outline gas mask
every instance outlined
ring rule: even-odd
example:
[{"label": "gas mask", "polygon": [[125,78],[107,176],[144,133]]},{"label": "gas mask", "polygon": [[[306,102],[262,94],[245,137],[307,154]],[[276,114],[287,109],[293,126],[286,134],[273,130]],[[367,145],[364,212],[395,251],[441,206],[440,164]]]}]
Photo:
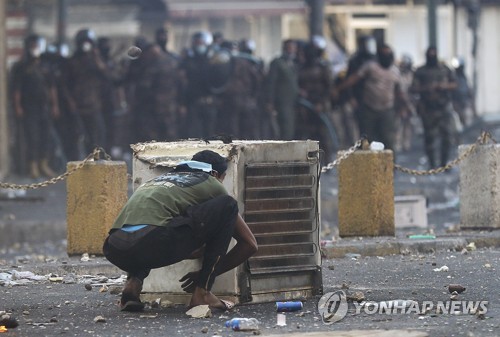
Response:
[{"label": "gas mask", "polygon": [[40,48],[34,48],[29,51],[30,55],[34,58],[39,58],[41,54],[41,52]]},{"label": "gas mask", "polygon": [[199,55],[203,55],[205,54],[207,50],[207,46],[203,45],[198,45],[194,47],[194,49],[195,53]]},{"label": "gas mask", "polygon": [[81,49],[83,52],[87,52],[86,53],[91,51],[93,47],[91,43],[87,41],[85,42],[83,42]]}]

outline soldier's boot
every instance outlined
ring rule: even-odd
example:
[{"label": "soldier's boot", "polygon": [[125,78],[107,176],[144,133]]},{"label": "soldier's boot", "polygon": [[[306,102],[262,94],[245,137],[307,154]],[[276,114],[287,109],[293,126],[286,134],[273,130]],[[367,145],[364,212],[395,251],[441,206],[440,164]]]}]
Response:
[{"label": "soldier's boot", "polygon": [[31,162],[30,163],[30,176],[35,179],[40,177],[40,173],[38,163],[39,162],[33,161]]},{"label": "soldier's boot", "polygon": [[40,167],[42,174],[49,178],[52,178],[56,176],[55,172],[50,168],[49,164],[47,159],[43,159],[40,163]]}]

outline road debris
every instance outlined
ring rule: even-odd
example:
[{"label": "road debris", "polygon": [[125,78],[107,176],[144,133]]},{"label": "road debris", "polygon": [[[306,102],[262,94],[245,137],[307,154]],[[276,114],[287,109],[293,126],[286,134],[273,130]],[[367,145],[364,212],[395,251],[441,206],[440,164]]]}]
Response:
[{"label": "road debris", "polygon": [[278,315],[277,313],[277,324],[275,325],[280,326],[284,326],[288,325],[286,323],[286,315],[284,314],[279,313]]},{"label": "road debris", "polygon": [[105,323],[106,321],[106,319],[102,316],[98,315],[100,316],[96,316],[94,319],[94,322],[97,323]]},{"label": "road debris", "polygon": [[189,309],[185,314],[194,318],[207,318],[212,317],[212,313],[211,310],[208,305],[199,305]]},{"label": "road debris", "polygon": [[471,243],[467,244],[466,249],[469,251],[475,251],[476,249],[476,247],[475,242],[469,242]]},{"label": "road debris", "polygon": [[355,301],[359,303],[365,300],[365,296],[363,292],[359,291],[356,291],[351,294],[347,294],[346,299],[351,301]]},{"label": "road debris", "polygon": [[8,329],[15,328],[19,326],[19,324],[16,318],[13,317],[9,314],[5,314],[5,312],[1,315],[0,316],[0,326],[3,326],[7,328]]},{"label": "road debris", "polygon": [[83,262],[87,262],[91,260],[88,253],[83,253],[81,258],[80,261]]},{"label": "road debris", "polygon": [[449,271],[449,267],[448,267],[445,265],[443,266],[442,267],[433,269],[433,271],[438,272],[447,272]]},{"label": "road debris", "polygon": [[448,291],[451,293],[455,292],[459,294],[465,291],[466,289],[466,288],[459,284],[452,284],[448,285]]}]

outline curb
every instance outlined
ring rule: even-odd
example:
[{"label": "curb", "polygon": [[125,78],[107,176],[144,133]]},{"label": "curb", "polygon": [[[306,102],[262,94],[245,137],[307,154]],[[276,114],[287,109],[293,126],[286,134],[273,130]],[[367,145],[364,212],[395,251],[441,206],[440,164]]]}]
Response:
[{"label": "curb", "polygon": [[339,258],[343,258],[350,254],[358,254],[362,256],[383,256],[400,254],[404,255],[421,253],[424,254],[433,253],[439,251],[461,251],[471,242],[475,243],[476,248],[483,248],[500,247],[500,231],[494,231],[485,233],[461,233],[451,237],[439,237],[435,239],[424,239],[416,240],[404,238],[400,239],[392,237],[387,237],[352,239],[342,239],[338,241],[321,248],[322,256],[328,259]]},{"label": "curb", "polygon": [[29,270],[36,274],[41,275],[53,274],[64,275],[71,273],[77,276],[90,275],[102,275],[110,277],[120,276],[125,274],[125,272],[113,265],[104,258],[102,257],[91,258],[91,260],[87,262],[80,261],[80,257],[72,257],[67,261],[52,263],[28,264],[22,265],[22,269]]},{"label": "curb", "polygon": [[35,244],[50,241],[56,241],[65,240],[67,235],[66,221],[6,221],[4,222],[0,222],[0,245],[5,247],[17,242]]}]

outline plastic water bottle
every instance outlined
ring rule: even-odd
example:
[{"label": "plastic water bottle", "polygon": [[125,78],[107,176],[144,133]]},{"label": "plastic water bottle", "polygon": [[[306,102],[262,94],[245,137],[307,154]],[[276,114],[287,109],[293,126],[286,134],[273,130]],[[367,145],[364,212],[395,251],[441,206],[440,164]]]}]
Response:
[{"label": "plastic water bottle", "polygon": [[258,330],[259,328],[259,322],[257,319],[253,318],[233,318],[233,319],[226,321],[225,325],[226,327],[230,327],[235,331],[245,331]]}]

